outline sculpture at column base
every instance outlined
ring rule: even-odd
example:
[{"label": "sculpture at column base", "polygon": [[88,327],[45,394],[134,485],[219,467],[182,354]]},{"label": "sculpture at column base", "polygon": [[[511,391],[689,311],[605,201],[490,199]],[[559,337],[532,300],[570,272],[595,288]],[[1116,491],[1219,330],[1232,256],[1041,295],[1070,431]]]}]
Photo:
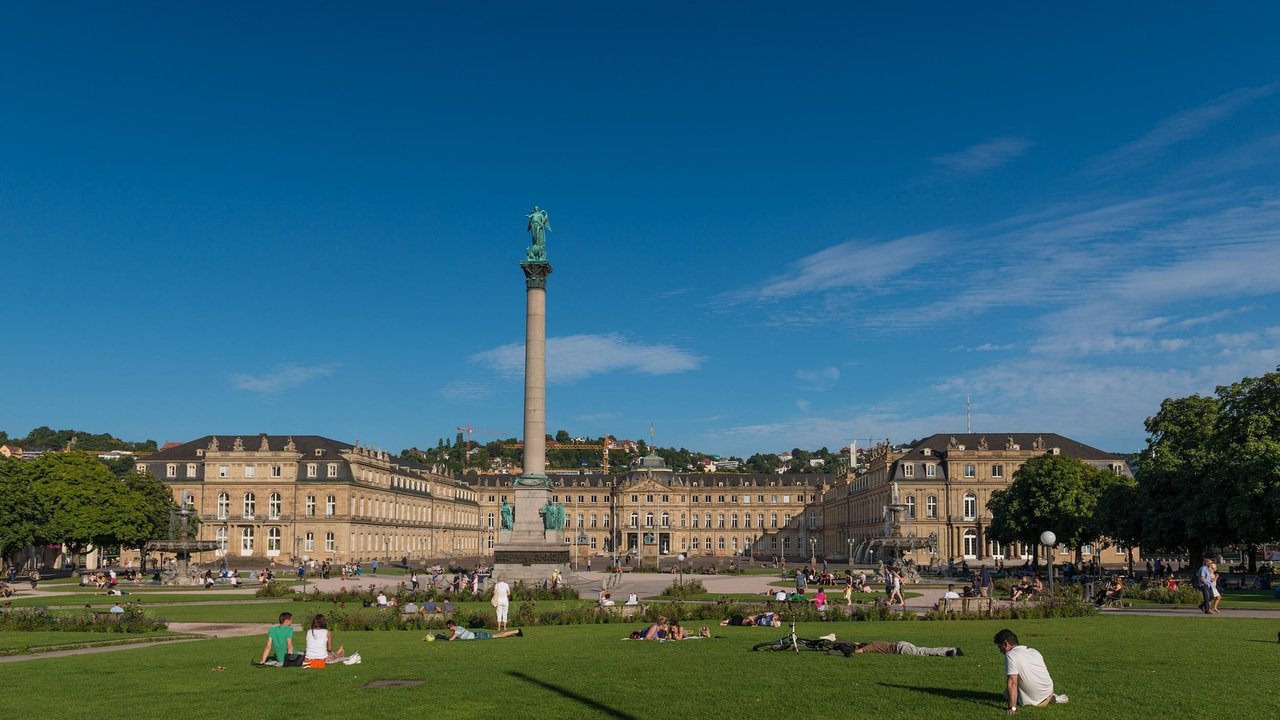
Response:
[{"label": "sculpture at column base", "polygon": [[546,474],[527,474],[518,476],[513,483],[520,487],[539,487],[552,488],[552,481]]}]

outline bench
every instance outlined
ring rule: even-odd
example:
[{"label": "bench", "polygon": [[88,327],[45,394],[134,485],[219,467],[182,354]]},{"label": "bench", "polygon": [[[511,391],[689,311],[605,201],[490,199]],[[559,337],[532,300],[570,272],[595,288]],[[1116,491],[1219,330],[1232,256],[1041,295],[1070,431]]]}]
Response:
[{"label": "bench", "polygon": [[994,598],[990,597],[972,596],[973,597],[945,598],[939,600],[938,609],[946,613],[958,612],[967,614],[972,612],[983,614],[992,614],[994,606]]},{"label": "bench", "polygon": [[632,605],[620,604],[622,605],[604,606],[599,606],[599,611],[605,614],[623,618],[630,618],[640,616],[647,613],[647,606],[639,604]]}]

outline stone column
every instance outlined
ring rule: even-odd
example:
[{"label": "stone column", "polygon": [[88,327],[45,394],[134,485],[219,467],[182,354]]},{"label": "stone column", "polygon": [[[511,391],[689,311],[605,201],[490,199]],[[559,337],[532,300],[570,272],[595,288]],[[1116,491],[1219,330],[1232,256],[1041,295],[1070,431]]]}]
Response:
[{"label": "stone column", "polygon": [[549,264],[524,264],[522,268],[526,276],[527,294],[525,360],[523,477],[531,479],[545,479],[546,388],[546,280],[552,269]]}]

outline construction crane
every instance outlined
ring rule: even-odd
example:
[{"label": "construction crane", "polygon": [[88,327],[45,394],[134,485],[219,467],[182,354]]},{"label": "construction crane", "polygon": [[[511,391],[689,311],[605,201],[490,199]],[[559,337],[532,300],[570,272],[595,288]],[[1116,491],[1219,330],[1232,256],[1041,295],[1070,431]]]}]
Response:
[{"label": "construction crane", "polygon": [[[606,434],[600,443],[559,443],[549,439],[546,445],[546,451],[577,449],[600,450],[602,454],[602,464],[603,474],[609,474],[609,450],[614,438]],[[512,449],[523,448],[523,441],[504,444],[503,447]]]},{"label": "construction crane", "polygon": [[482,428],[474,428],[468,424],[468,425],[457,427],[456,431],[465,433],[466,439],[466,447],[462,467],[463,474],[466,473],[471,447],[471,437],[473,433],[500,434],[498,431]]}]

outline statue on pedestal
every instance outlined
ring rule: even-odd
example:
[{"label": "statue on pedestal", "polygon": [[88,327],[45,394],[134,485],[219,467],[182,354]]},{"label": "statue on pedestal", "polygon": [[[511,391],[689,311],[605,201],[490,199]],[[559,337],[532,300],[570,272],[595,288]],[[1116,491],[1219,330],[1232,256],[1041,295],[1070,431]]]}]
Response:
[{"label": "statue on pedestal", "polygon": [[547,259],[545,234],[550,231],[549,219],[546,211],[534,206],[533,210],[527,215],[528,221],[527,230],[531,237],[532,244],[527,250],[525,263],[547,263]]},{"label": "statue on pedestal", "polygon": [[514,507],[504,500],[501,506],[501,529],[506,530],[512,530],[514,526]]}]

